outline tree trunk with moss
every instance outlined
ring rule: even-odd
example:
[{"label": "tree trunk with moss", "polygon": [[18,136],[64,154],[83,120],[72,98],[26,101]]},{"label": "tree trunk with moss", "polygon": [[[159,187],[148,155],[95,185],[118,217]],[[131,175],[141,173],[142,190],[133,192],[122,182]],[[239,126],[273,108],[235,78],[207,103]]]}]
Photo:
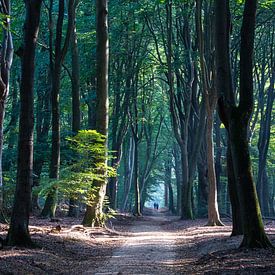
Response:
[{"label": "tree trunk with moss", "polygon": [[248,132],[249,123],[253,109],[253,60],[254,38],[257,4],[257,0],[245,0],[241,33],[240,62],[240,84],[239,103],[237,107],[234,99],[234,95],[232,87],[232,80],[230,64],[229,37],[230,37],[230,12],[229,1],[215,0],[216,14],[216,52],[217,74],[217,87],[220,95],[219,102],[219,108],[220,116],[228,132],[233,164],[233,168],[236,181],[241,214],[243,223],[243,233],[244,235],[241,247],[252,248],[266,248],[272,246],[265,233],[259,204],[255,186],[253,180],[251,162],[249,151]]},{"label": "tree trunk with moss", "polygon": [[241,216],[240,209],[240,204],[238,196],[238,192],[237,187],[235,173],[234,175],[234,170],[232,158],[230,144],[228,144],[227,153],[227,170],[228,186],[228,190],[231,204],[232,220],[232,231],[231,236],[243,235],[243,229]]},{"label": "tree trunk with moss", "polygon": [[[105,145],[107,155],[107,145],[108,123],[108,61],[109,57],[108,34],[108,11],[107,0],[96,0],[96,34],[97,38],[96,59],[97,88],[96,93],[96,130],[101,134],[106,136]],[[106,193],[106,187],[107,183],[106,176],[106,172],[104,168],[101,172],[102,180],[95,180],[92,184],[95,190],[92,202],[87,207],[83,222],[83,225],[88,226],[98,226],[102,225],[103,207],[104,198]],[[107,165],[107,156],[104,161]]]}]

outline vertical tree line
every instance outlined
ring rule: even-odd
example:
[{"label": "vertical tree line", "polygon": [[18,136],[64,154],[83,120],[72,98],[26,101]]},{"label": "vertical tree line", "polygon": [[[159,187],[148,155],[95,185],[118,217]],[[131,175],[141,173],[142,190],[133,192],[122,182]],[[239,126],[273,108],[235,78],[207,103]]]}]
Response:
[{"label": "vertical tree line", "polygon": [[[271,247],[264,230],[262,216],[274,216],[274,140],[272,136],[274,120],[274,20],[272,16],[273,3],[248,0],[243,2],[226,0],[164,1],[114,1],[100,0],[88,3],[76,0],[41,1],[25,0],[25,17],[22,45],[16,40],[13,67],[13,44],[10,23],[13,9],[20,14],[19,4],[4,0],[0,2],[3,30],[0,63],[0,153],[1,219],[5,221],[5,212],[14,201],[7,243],[14,245],[32,245],[28,229],[30,210],[44,218],[53,218],[61,212],[73,217],[83,214],[83,226],[102,226],[109,208],[132,213],[138,217],[157,200],[167,210],[183,219],[208,218],[207,226],[223,226],[222,217],[232,216],[232,235],[244,234],[242,247]],[[75,138],[82,129],[96,130],[100,141],[89,138],[95,149],[89,152],[90,178],[83,177],[85,164],[80,168],[76,164],[84,160],[83,149],[87,144],[77,143],[83,150],[75,150]],[[23,22],[20,16],[14,16],[14,32],[19,36]],[[20,116],[18,125],[16,117],[19,90]],[[13,197],[8,190],[15,188]],[[14,73],[21,67],[21,75]]]}]

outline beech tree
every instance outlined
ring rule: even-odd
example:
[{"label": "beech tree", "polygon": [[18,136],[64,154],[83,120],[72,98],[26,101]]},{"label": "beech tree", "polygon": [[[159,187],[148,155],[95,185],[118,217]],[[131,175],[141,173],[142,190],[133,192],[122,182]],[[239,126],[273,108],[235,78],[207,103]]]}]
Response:
[{"label": "beech tree", "polygon": [[[207,158],[207,174],[209,191],[208,192],[208,225],[212,226],[219,225],[219,226],[223,225],[220,219],[217,198],[217,191],[216,176],[214,156],[213,131],[214,117],[214,112],[216,108],[217,100],[217,94],[215,85],[214,60],[212,54],[214,46],[212,42],[212,38],[213,12],[211,4],[207,5],[204,11],[207,14],[205,26],[206,30],[203,30],[202,19],[202,0],[196,0],[196,7],[197,27],[200,61],[200,70],[203,93],[205,99],[206,113],[206,144],[207,150],[206,154]],[[209,35],[205,37],[205,31]]]},{"label": "beech tree", "polygon": [[[108,27],[108,9],[107,0],[96,0],[96,35],[97,33],[96,63],[96,129],[98,132],[106,137],[105,144],[107,154],[108,117],[109,104],[108,91],[108,74],[109,52]],[[106,187],[107,183],[106,179],[105,178],[101,180],[93,180],[95,181],[91,184],[96,188],[92,203],[88,205],[84,217],[83,224],[87,226],[97,226],[102,224],[103,207],[103,203],[106,191]],[[106,174],[104,168],[101,172],[102,174]],[[107,165],[107,157],[105,161]]]},{"label": "beech tree", "polygon": [[30,237],[28,225],[29,225],[29,215],[31,204],[31,190],[33,179],[33,138],[34,122],[33,118],[34,114],[33,107],[33,99],[35,59],[35,50],[37,42],[39,27],[41,6],[42,0],[25,0],[26,17],[24,25],[24,36],[22,62],[22,72],[20,92],[20,99],[21,103],[20,114],[19,131],[17,173],[17,179],[14,203],[7,240],[8,245],[31,246],[32,242]]},{"label": "beech tree", "polygon": [[245,0],[241,32],[240,61],[240,80],[239,105],[236,104],[232,87],[231,76],[229,45],[230,25],[230,14],[229,1],[215,0],[216,23],[216,44],[217,82],[217,86],[219,94],[219,110],[221,119],[227,129],[228,133],[234,173],[237,184],[237,189],[243,225],[243,233],[244,235],[241,247],[257,247],[264,248],[272,246],[265,233],[259,204],[252,174],[248,140],[248,129],[253,109],[253,57],[254,39],[257,4],[257,0]]},{"label": "beech tree", "polygon": [[[27,184],[27,188],[16,190],[16,202],[24,195],[24,203],[15,205],[12,222],[20,216],[20,221],[28,219],[26,204],[29,197],[29,182],[32,181],[32,215],[36,215],[41,203],[45,205],[41,215],[50,220],[58,209],[57,215],[74,216],[86,211],[83,224],[88,226],[102,225],[114,208],[140,216],[147,213],[147,208],[158,202],[160,206],[184,219],[206,218],[208,213],[208,225],[222,224],[220,217],[232,218],[232,235],[245,234],[243,246],[256,246],[269,247],[262,225],[259,206],[253,183],[257,182],[257,192],[264,217],[274,217],[275,188],[274,175],[275,169],[274,106],[274,2],[259,0],[257,21],[255,25],[255,1],[214,1],[201,0],[191,1],[166,0],[160,1],[110,1],[107,8],[107,1],[49,0],[43,1],[37,53],[35,60],[37,73],[30,77],[26,60],[19,66],[27,52],[21,47],[23,19],[23,1],[11,1],[13,13],[9,16],[9,0],[0,0],[2,30],[0,56],[0,159],[3,150],[2,189],[4,214],[8,217],[14,197],[17,166],[16,157],[19,150],[18,167],[18,184]],[[23,97],[21,115],[19,148],[16,143],[18,136],[19,84],[22,80],[20,70],[24,71],[24,82],[29,77],[36,79],[30,98]],[[80,141],[74,148],[74,141],[80,129],[96,151],[100,147],[102,153],[84,150]],[[33,171],[25,177],[27,169],[31,169],[29,147],[22,153],[23,140],[31,141],[33,131]],[[11,67],[12,46],[9,17],[11,17],[16,56]],[[103,135],[107,139],[98,144],[88,135],[87,128],[96,135]],[[29,118],[27,123],[22,122],[32,111],[33,102],[34,128]],[[108,40],[110,36],[110,66],[108,66]],[[106,166],[107,161],[118,173],[107,173],[113,170]],[[25,93],[27,88],[25,84],[20,89]],[[32,5],[36,2],[25,0]]]}]

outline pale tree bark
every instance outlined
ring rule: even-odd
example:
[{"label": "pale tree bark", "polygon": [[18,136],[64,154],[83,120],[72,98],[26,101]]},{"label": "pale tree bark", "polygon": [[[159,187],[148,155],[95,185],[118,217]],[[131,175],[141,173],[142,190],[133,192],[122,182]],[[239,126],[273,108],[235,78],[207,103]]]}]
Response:
[{"label": "pale tree bark", "polygon": [[218,197],[218,204],[222,204],[224,208],[226,201],[227,192],[223,192],[221,181],[222,169],[223,171],[222,162],[223,147],[222,144],[222,135],[220,125],[221,127],[221,122],[219,117],[217,113],[216,113],[214,121],[215,143],[215,148],[216,152],[215,157],[215,165],[216,181]]},{"label": "pale tree bark", "polygon": [[31,204],[31,190],[33,179],[33,135],[34,123],[33,119],[34,115],[33,104],[34,97],[33,95],[34,85],[35,51],[39,28],[41,5],[42,0],[25,0],[26,16],[24,27],[24,38],[22,64],[22,72],[20,93],[21,105],[20,114],[19,133],[18,150],[17,179],[14,203],[7,239],[7,243],[12,246],[16,245],[21,246],[32,246],[32,242],[30,237],[28,225],[29,225],[29,216]]},{"label": "pale tree bark", "polygon": [[[97,57],[96,62],[97,86],[96,95],[96,129],[98,132],[106,137],[105,145],[107,154],[107,145],[108,123],[108,111],[109,107],[108,92],[108,74],[109,52],[108,25],[108,11],[107,0],[96,0],[96,26],[97,46],[96,53]],[[103,205],[104,197],[105,197],[107,181],[104,175],[106,175],[106,171],[102,171],[104,178],[103,180],[97,180],[93,182],[93,186],[96,190],[92,204],[87,206],[83,222],[84,225],[89,226],[95,226],[102,225]],[[105,162],[107,166],[107,156]]]},{"label": "pale tree bark", "polygon": [[181,204],[182,206],[181,199],[182,186],[181,173],[181,164],[180,166],[181,161],[180,159],[181,157],[178,148],[178,144],[174,143],[173,146],[173,166],[175,174],[177,186],[177,190],[176,207],[176,211],[177,215],[181,216]]},{"label": "pale tree bark", "polygon": [[134,182],[135,196],[135,200],[134,215],[139,216],[141,216],[141,203],[140,190],[139,171],[139,157],[138,150],[139,138],[136,136],[133,137],[135,146],[134,147],[134,171],[133,176]]},{"label": "pale tree bark", "polygon": [[[218,207],[217,196],[217,189],[216,180],[215,165],[214,154],[213,135],[214,111],[216,109],[217,95],[216,89],[214,86],[214,79],[209,76],[214,75],[214,67],[213,60],[210,60],[207,65],[206,61],[205,52],[208,48],[212,52],[213,47],[212,43],[208,43],[207,47],[205,47],[203,26],[202,23],[202,0],[196,0],[196,15],[197,27],[200,61],[200,68],[203,90],[205,101],[207,119],[206,120],[206,129],[207,165],[208,171],[207,176],[209,189],[208,192],[208,221],[207,225],[212,226],[218,225],[221,226],[223,225],[220,219]],[[210,9],[206,4],[206,11],[207,15],[206,18],[210,18],[208,25],[209,30],[207,39],[212,41],[211,34],[211,17],[213,18],[213,14],[211,15],[212,9],[210,5]]]},{"label": "pale tree bark", "polygon": [[[73,136],[77,134],[81,127],[81,122],[80,99],[80,71],[78,43],[77,37],[76,18],[76,8],[79,0],[76,0],[74,4],[72,19],[73,23],[72,28],[73,28],[71,38],[71,48],[72,70],[71,77],[72,93],[72,130]],[[70,198],[69,203],[69,209],[68,216],[73,217],[77,217],[79,213],[78,209],[78,203],[74,198]]]},{"label": "pale tree bark", "polygon": [[128,201],[131,188],[132,184],[133,175],[134,167],[134,152],[135,152],[134,148],[135,144],[132,137],[130,137],[129,142],[129,147],[127,159],[125,159],[126,163],[125,164],[125,171],[127,171],[126,175],[125,173],[124,184],[124,194],[122,206],[121,210],[122,210],[123,213],[126,209]]}]

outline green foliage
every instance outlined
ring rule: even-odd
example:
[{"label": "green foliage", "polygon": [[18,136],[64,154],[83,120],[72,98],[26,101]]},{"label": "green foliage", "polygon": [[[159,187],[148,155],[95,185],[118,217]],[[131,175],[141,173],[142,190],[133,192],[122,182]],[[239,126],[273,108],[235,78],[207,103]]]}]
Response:
[{"label": "green foliage", "polygon": [[7,209],[11,209],[13,205],[14,194],[16,185],[16,173],[13,169],[12,171],[6,171],[3,175],[3,184],[4,182],[2,189],[4,196],[4,208]]},{"label": "green foliage", "polygon": [[[149,200],[158,188],[163,176],[162,165],[168,156],[164,148],[172,148],[175,141],[170,121],[168,85],[166,80],[167,66],[166,54],[167,48],[167,13],[165,5],[170,1],[164,0],[145,1],[113,0],[109,4],[110,71],[109,75],[110,113],[110,129],[115,128],[116,120],[121,121],[122,103],[118,113],[114,112],[117,101],[122,102],[124,97],[129,96],[128,108],[132,110],[134,95],[133,91],[137,90],[137,120],[140,128],[144,128],[142,138],[139,142],[139,176],[141,180],[146,167],[146,160],[149,152],[149,162],[153,163],[143,196]],[[106,165],[105,138],[95,131],[81,131],[77,136],[68,138],[71,133],[72,112],[71,93],[71,80],[66,71],[71,71],[71,58],[69,53],[64,62],[66,69],[63,68],[61,80],[60,105],[61,135],[61,171],[59,180],[47,179],[50,153],[50,138],[40,141],[34,133],[34,160],[41,158],[44,162],[41,185],[33,191],[45,196],[54,188],[58,189],[59,196],[70,197],[89,203],[93,200],[96,189],[92,184],[94,180],[104,180],[115,172]],[[76,26],[80,61],[81,113],[82,117],[81,128],[88,127],[88,109],[93,107],[96,91],[95,71],[96,53],[96,20],[95,2],[80,0],[77,9]],[[195,67],[199,69],[197,56],[195,14],[194,1],[184,0],[172,0],[173,49],[174,55],[172,59],[173,65],[183,76],[182,91],[175,86],[180,96],[188,98],[188,84],[186,80],[189,70],[187,66],[189,55],[184,43],[187,39],[184,31],[186,19],[190,26],[189,32],[193,41],[192,56]],[[11,117],[19,107],[13,108],[12,94],[17,93],[16,105],[19,103],[20,59],[15,53],[11,73],[11,89],[6,108],[3,160],[4,184],[4,192],[7,207],[12,206],[16,177],[16,169],[18,126],[18,113],[16,123],[10,128]],[[275,0],[259,0],[255,41],[255,68],[254,73],[266,77],[265,94],[268,92],[269,80],[267,68],[272,62],[271,54],[273,42]],[[40,104],[40,99],[44,100],[45,91],[52,86],[48,79],[49,61],[49,19],[48,0],[42,6],[41,22],[36,57],[35,94],[34,100],[36,109],[35,122],[37,127],[40,114],[45,113]],[[234,83],[238,92],[239,81],[236,76],[239,71],[239,57],[240,31],[245,0],[230,1],[232,21],[231,46]],[[14,40],[14,48],[16,53],[22,43],[23,27],[25,9],[24,1],[11,1],[11,29]],[[275,161],[274,114],[273,110],[270,142],[267,163],[267,171],[270,183],[274,185]],[[259,161],[257,144],[259,135],[259,124],[263,116],[259,116],[251,143],[251,154],[255,179]],[[119,165],[118,202],[121,206],[125,193],[124,181],[128,175],[126,165]],[[157,144],[156,159],[152,161],[155,142],[160,118],[159,113],[164,117],[163,126]],[[122,163],[128,164],[129,160],[127,143],[131,135],[130,130],[124,143]],[[226,183],[225,148],[222,155],[222,184]],[[54,1],[53,16],[53,23],[56,24],[58,1]],[[204,21],[208,23],[205,17],[207,6],[214,1],[204,1],[204,6],[202,14]],[[222,125],[222,147],[226,146],[226,133]],[[255,74],[255,99],[257,99],[257,78]],[[7,16],[0,14],[2,26]],[[63,28],[65,32],[68,18],[66,14]],[[115,138],[110,130],[110,146]],[[268,60],[265,68],[261,66],[264,59]],[[146,142],[145,136],[151,136],[151,142]],[[194,124],[198,114],[194,111]],[[53,27],[53,38],[57,35]],[[110,213],[106,200],[106,211]],[[134,191],[132,186],[130,199]],[[115,94],[121,95],[116,100]],[[107,172],[103,176],[102,169]]]},{"label": "green foliage", "polygon": [[264,8],[272,8],[270,7],[274,8],[275,6],[275,1],[273,0],[260,0],[259,3],[260,6]]},{"label": "green foliage", "polygon": [[[102,135],[94,130],[81,130],[76,136],[67,138],[68,144],[72,151],[71,158],[61,170],[60,180],[52,179],[42,178],[41,185],[38,189],[39,195],[44,197],[54,188],[68,198],[72,198],[83,201],[87,204],[91,204],[94,198],[97,188],[93,186],[93,180],[101,181],[105,181],[106,177],[115,176],[115,171],[111,167],[107,166],[106,162],[107,154],[105,144],[106,137]],[[106,172],[102,174],[102,168]]]}]

